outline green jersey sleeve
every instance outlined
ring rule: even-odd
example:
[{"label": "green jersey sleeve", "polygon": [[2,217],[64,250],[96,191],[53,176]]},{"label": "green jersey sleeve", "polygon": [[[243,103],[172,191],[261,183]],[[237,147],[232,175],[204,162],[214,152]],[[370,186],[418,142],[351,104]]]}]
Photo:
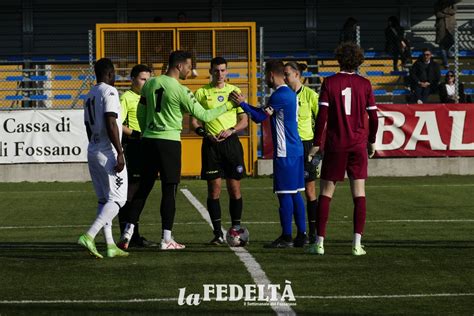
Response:
[{"label": "green jersey sleeve", "polygon": [[180,97],[182,106],[184,110],[203,122],[208,122],[216,118],[227,111],[227,105],[225,104],[216,108],[207,110],[203,108],[194,95],[188,88],[183,86]]}]

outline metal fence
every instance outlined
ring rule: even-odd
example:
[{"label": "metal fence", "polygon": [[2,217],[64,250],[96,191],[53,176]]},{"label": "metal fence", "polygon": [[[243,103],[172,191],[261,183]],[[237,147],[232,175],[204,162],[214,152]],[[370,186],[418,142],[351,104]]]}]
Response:
[{"label": "metal fence", "polygon": [[[89,31],[89,59],[76,62],[69,60],[62,63],[60,59],[54,62],[29,60],[18,60],[0,65],[0,109],[57,108],[69,108],[80,107],[90,87],[94,82],[93,65],[95,46],[92,31]],[[377,102],[382,103],[406,103],[410,94],[409,75],[409,67],[404,68],[399,64],[399,69],[393,69],[391,56],[384,52],[365,50],[366,59],[358,72],[371,81]],[[339,68],[331,52],[303,53],[280,55],[265,55],[264,30],[260,27],[258,73],[259,83],[258,94],[258,103],[265,104],[266,98],[270,92],[262,79],[264,60],[275,58],[286,60],[296,60],[307,64],[308,69],[302,74],[306,84],[318,92],[323,79],[337,72]],[[457,27],[454,38],[454,44],[449,52],[449,68],[440,70],[442,78],[449,70],[455,71],[456,81],[464,84],[466,95],[472,96],[474,92],[474,23],[467,23]],[[426,47],[432,50],[436,61],[441,62],[439,47],[435,43],[435,28],[412,28],[406,31],[406,35],[410,42],[412,51],[412,61],[419,57],[422,48]],[[165,47],[162,53],[144,45],[140,50],[145,63],[162,65],[166,63],[166,56],[170,49]],[[126,63],[129,54],[117,62],[117,81],[119,90],[127,89],[130,69],[134,62]],[[208,60],[203,59],[204,55],[208,56],[209,46],[205,52],[197,51],[197,71],[202,76],[208,73]],[[245,69],[241,69],[237,62],[231,65],[229,77],[235,80],[245,75]],[[159,42],[161,38],[155,38],[153,34],[144,32],[143,43]],[[238,50],[241,45],[231,46],[227,45],[220,50],[232,55],[232,49]],[[363,46],[365,34],[363,29],[358,28],[357,39]],[[185,44],[191,40],[183,33],[181,40]],[[430,102],[440,102],[436,95],[431,95]],[[155,75],[161,74],[163,69],[156,68]]]}]

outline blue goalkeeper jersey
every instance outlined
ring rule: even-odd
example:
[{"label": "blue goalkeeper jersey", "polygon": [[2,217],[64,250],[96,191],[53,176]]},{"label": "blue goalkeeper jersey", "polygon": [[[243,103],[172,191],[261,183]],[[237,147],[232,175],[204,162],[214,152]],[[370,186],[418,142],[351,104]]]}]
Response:
[{"label": "blue goalkeeper jersey", "polygon": [[294,91],[285,85],[281,85],[274,91],[269,100],[268,105],[273,109],[273,113],[271,116],[272,139],[274,147],[274,157],[298,157],[303,155],[303,146],[298,132],[297,97]]}]

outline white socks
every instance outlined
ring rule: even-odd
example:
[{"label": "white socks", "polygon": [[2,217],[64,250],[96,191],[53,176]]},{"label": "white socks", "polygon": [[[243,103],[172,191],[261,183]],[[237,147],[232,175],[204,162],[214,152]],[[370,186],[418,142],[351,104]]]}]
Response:
[{"label": "white socks", "polygon": [[163,230],[163,238],[165,242],[169,242],[172,239],[171,234],[171,230]]},{"label": "white socks", "polygon": [[354,233],[353,242],[353,247],[360,247],[361,245],[361,239],[362,235],[357,233]]},{"label": "white socks", "polygon": [[112,227],[111,222],[106,222],[103,228],[104,235],[106,244],[109,245],[115,245],[114,238],[113,240]]},{"label": "white socks", "polygon": [[317,240],[316,243],[321,246],[325,245],[324,244],[324,237],[320,236],[317,236]]},{"label": "white socks", "polygon": [[130,223],[127,223],[124,230],[123,237],[129,240],[130,240],[133,234],[134,230],[134,224]]},{"label": "white socks", "polygon": [[[113,218],[118,214],[120,207],[115,202],[109,201],[101,207],[99,204],[99,213],[95,220],[87,232],[92,238],[95,238],[99,231],[108,223],[112,223]],[[109,225],[109,226],[111,230],[111,225]],[[105,229],[104,232],[105,235]]]}]

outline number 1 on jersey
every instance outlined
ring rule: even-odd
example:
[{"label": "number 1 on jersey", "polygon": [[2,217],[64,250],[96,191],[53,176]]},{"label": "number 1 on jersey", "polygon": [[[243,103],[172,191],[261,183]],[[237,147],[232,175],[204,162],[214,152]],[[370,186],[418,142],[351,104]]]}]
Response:
[{"label": "number 1 on jersey", "polygon": [[344,103],[345,111],[346,115],[351,115],[351,87],[348,87],[343,90],[342,91],[342,95],[344,98]]},{"label": "number 1 on jersey", "polygon": [[155,109],[156,112],[160,112],[161,110],[161,103],[164,90],[163,88],[158,88],[160,89],[155,90],[155,96],[156,100]]}]

